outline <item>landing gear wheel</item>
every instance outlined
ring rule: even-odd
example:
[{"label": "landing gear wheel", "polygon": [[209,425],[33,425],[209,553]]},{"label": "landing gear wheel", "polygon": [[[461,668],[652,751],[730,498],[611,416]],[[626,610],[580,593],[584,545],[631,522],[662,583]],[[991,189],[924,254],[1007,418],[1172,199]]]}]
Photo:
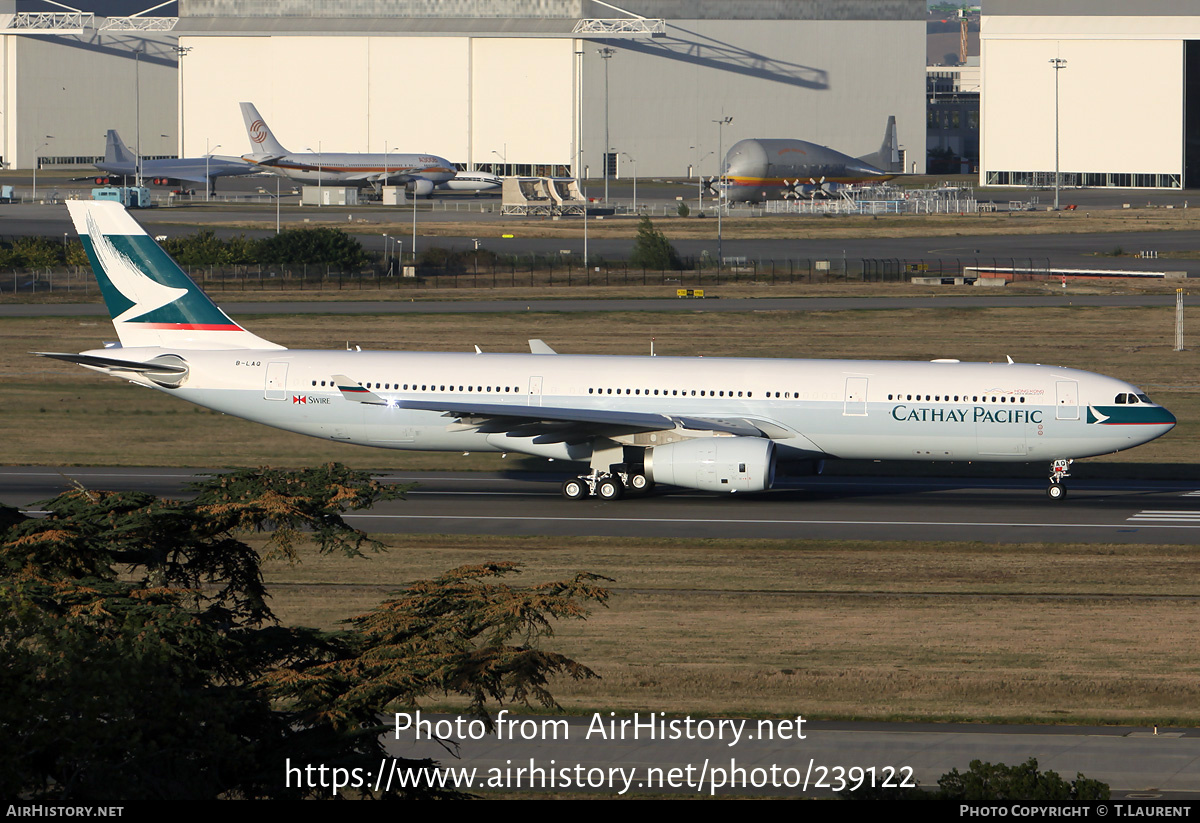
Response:
[{"label": "landing gear wheel", "polygon": [[616,500],[622,498],[624,491],[624,487],[620,479],[616,477],[609,477],[600,481],[596,488],[596,495],[603,500]]},{"label": "landing gear wheel", "polygon": [[644,474],[637,473],[629,475],[629,485],[630,489],[640,492],[648,490],[652,486],[652,482]]},{"label": "landing gear wheel", "polygon": [[581,479],[568,479],[563,484],[562,489],[562,493],[565,498],[571,500],[576,500],[584,498],[588,493],[587,485]]},{"label": "landing gear wheel", "polygon": [[1066,487],[1058,483],[1051,483],[1047,489],[1047,494],[1051,500],[1060,501],[1066,496]]}]

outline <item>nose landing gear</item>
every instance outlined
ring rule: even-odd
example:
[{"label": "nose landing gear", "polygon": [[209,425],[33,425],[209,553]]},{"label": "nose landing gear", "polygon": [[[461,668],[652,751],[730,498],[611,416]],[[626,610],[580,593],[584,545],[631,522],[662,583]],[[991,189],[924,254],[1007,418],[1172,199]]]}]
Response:
[{"label": "nose landing gear", "polygon": [[1066,487],[1063,481],[1070,476],[1069,466],[1074,462],[1069,459],[1055,459],[1051,464],[1049,483],[1047,494],[1051,500],[1060,501],[1066,496]]}]

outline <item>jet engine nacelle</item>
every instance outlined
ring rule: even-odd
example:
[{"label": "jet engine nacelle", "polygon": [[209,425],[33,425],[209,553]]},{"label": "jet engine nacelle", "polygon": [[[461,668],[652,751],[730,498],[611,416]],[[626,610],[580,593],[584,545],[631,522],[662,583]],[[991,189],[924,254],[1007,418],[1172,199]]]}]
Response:
[{"label": "jet engine nacelle", "polygon": [[728,493],[762,491],[773,485],[775,466],[775,443],[769,439],[753,437],[712,437],[686,440],[655,447],[646,451],[645,458],[646,475],[656,482],[702,490]]},{"label": "jet engine nacelle", "polygon": [[409,189],[414,196],[428,196],[433,192],[435,184],[431,181],[426,179],[415,179],[409,183]]}]

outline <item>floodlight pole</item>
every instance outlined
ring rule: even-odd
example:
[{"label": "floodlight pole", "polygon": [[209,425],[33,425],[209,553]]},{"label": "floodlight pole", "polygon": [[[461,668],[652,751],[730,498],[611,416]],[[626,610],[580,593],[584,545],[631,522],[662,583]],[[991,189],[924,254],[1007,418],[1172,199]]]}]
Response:
[{"label": "floodlight pole", "polygon": [[637,213],[637,203],[636,190],[637,186],[636,159],[634,158],[626,152],[621,153],[630,160],[634,167],[633,182],[633,211]]},{"label": "floodlight pole", "polygon": [[175,45],[175,50],[178,56],[179,82],[179,118],[178,122],[180,134],[179,143],[179,157],[185,156],[185,105],[184,58],[195,47]]},{"label": "floodlight pole", "polygon": [[588,204],[586,188],[586,172],[583,166],[583,131],[584,119],[583,96],[584,91],[583,75],[585,51],[581,50],[574,53],[578,57],[579,69],[578,85],[579,93],[578,109],[579,113],[578,119],[577,158],[575,170],[575,176],[579,184],[583,198],[583,264],[586,270],[588,263]]},{"label": "floodlight pole", "polygon": [[597,50],[604,62],[605,72],[605,138],[603,156],[605,191],[604,197],[606,206],[609,200],[609,190],[608,186],[609,180],[608,158],[610,150],[609,121],[609,79],[608,62],[617,51],[610,47],[603,47]]},{"label": "floodlight pole", "polygon": [[720,165],[720,172],[718,182],[717,204],[718,208],[718,274],[721,270],[723,249],[722,223],[723,201],[725,193],[725,166],[723,148],[723,126],[732,121],[732,116],[727,116],[718,120],[711,121],[718,124],[719,136],[718,158]]},{"label": "floodlight pole", "polygon": [[135,185],[140,188],[142,184],[142,154],[140,148],[140,61],[141,47],[135,51],[135,140],[136,150]]},{"label": "floodlight pole", "polygon": [[[39,164],[39,159],[38,154],[42,148],[44,148],[49,145],[48,142],[45,142],[35,149],[34,158],[32,192],[32,200],[36,203],[36,186],[37,172]],[[47,134],[46,138],[51,138],[53,137]]]},{"label": "floodlight pole", "polygon": [[1055,71],[1054,75],[1055,79],[1055,187],[1054,210],[1058,212],[1060,204],[1060,151],[1059,128],[1059,73],[1067,64],[1067,60],[1056,57],[1049,61]]}]

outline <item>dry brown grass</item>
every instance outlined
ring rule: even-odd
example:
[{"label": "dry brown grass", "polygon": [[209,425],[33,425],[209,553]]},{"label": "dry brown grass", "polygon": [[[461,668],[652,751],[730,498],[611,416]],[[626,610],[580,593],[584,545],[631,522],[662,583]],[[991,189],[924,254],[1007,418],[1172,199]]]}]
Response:
[{"label": "dry brown grass", "polygon": [[507,558],[524,563],[529,581],[551,580],[583,569],[615,578],[613,601],[586,621],[563,625],[550,644],[595,668],[601,680],[554,684],[555,693],[566,708],[650,709],[694,713],[771,713],[831,717],[1200,723],[1200,683],[1193,645],[1200,626],[1200,558],[1188,547],[1035,544],[1014,546],[806,541],[689,541],[583,538],[490,538],[485,548],[469,536],[384,537],[392,550],[359,562],[307,553],[301,566],[268,568],[274,608],[288,622],[328,627],[365,609],[402,584],[462,564]]},{"label": "dry brown grass", "polygon": [[[279,288],[267,278],[260,290],[254,273],[244,289],[239,281],[209,281],[204,288],[219,304],[269,302],[376,302],[533,301],[631,299],[677,299],[677,288],[703,288],[710,299],[922,297],[972,296],[980,293],[973,287],[922,286],[904,282],[860,282],[815,279],[808,283],[806,271],[797,270],[790,282],[785,266],[779,266],[774,280],[765,266],[758,276],[746,272],[732,278],[725,274],[717,286],[711,273],[705,274],[703,283],[697,283],[695,273],[647,273],[647,284],[643,286],[641,272],[629,272],[628,284],[621,269],[613,269],[605,285],[603,275],[596,275],[592,285],[582,285],[577,269],[569,282],[566,270],[536,272],[534,286],[528,285],[528,272],[506,282],[505,275],[497,275],[497,286],[492,287],[490,274],[481,274],[477,282],[465,275],[458,280],[386,278],[378,289],[374,278],[344,282],[341,289],[333,279],[323,288],[303,288]],[[1059,283],[1049,281],[1009,283],[998,295],[1119,295],[1174,294],[1179,281],[1144,280],[1140,281],[1083,281],[1072,283],[1065,293]],[[89,292],[20,293],[0,292],[0,302],[47,305],[102,302],[94,283]]]},{"label": "dry brown grass", "polygon": [[[1021,362],[1047,362],[1111,374],[1140,385],[1179,416],[1180,424],[1169,436],[1105,461],[1186,464],[1200,462],[1200,355],[1195,351],[1173,352],[1173,308],[915,309],[888,311],[705,313],[638,313],[475,315],[240,317],[256,333],[293,348],[341,348],[348,342],[368,348],[403,350],[468,350],[476,342],[486,351],[526,351],[526,339],[540,337],[564,353],[647,354],[651,336],[660,355],[930,359],[941,357],[998,361],[1009,355]],[[367,469],[499,469],[498,456],[418,453],[355,448],[291,434],[200,410],[167,395],[106,378],[68,364],[30,357],[28,351],[82,351],[114,336],[107,321],[52,318],[10,319],[0,322],[0,375],[7,385],[0,397],[0,464],[198,465],[261,464],[296,466],[334,459]]]}]

